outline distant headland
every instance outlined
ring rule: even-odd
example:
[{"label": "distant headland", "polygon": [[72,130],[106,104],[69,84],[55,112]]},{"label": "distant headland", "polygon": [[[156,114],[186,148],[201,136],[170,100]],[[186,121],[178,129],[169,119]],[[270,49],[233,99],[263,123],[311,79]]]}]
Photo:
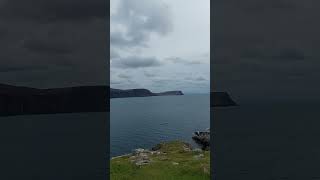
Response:
[{"label": "distant headland", "polygon": [[125,90],[110,88],[110,98],[117,98],[134,97],[139,97],[156,96],[163,96],[180,95],[184,95],[182,91],[169,91],[158,93],[151,92],[150,90],[146,89],[129,89]]},{"label": "distant headland", "polygon": [[[133,89],[123,90],[111,88],[105,85],[95,86],[83,86],[59,88],[41,89],[19,86],[15,86],[3,84],[0,84],[0,116],[36,114],[74,113],[81,112],[110,112],[110,106],[109,98],[141,97],[154,96],[169,96],[184,95],[182,91],[169,91],[158,93],[154,93],[147,89]],[[211,106],[215,107],[222,106],[232,106],[237,105],[226,92],[211,92]]]},{"label": "distant headland", "polygon": [[[110,98],[118,98],[137,97],[157,96],[182,95],[185,95],[181,92],[183,91],[169,91],[158,93],[154,93],[147,89],[129,89],[125,90],[117,89],[110,88]],[[237,104],[230,96],[227,92],[211,92],[211,107],[221,107],[232,106],[236,106]]]}]

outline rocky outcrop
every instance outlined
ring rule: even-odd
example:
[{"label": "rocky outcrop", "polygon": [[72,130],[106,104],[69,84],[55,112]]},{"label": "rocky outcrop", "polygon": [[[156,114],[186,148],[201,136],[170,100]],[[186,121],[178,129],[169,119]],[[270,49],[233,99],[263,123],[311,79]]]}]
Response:
[{"label": "rocky outcrop", "polygon": [[116,89],[110,88],[110,98],[118,98],[135,97],[139,97],[156,96],[160,96],[177,95],[183,95],[182,91],[170,91],[158,93],[154,93],[147,89],[130,89],[126,90]]},{"label": "rocky outcrop", "polygon": [[[158,161],[170,161],[173,159],[169,158],[176,154],[190,153],[188,154],[193,155],[195,155],[193,157],[198,160],[202,159],[204,157],[203,152],[202,150],[197,148],[193,149],[191,145],[189,143],[181,142],[175,141],[177,142],[160,143],[153,147],[151,150],[142,148],[134,149],[132,153],[120,156],[114,157],[113,156],[112,160],[122,158],[127,158],[129,161],[137,166],[149,165],[151,163],[155,163]],[[179,163],[174,161],[171,162],[172,165],[179,165]]]},{"label": "rocky outcrop", "polygon": [[202,147],[203,150],[209,150],[210,148],[210,131],[196,131],[192,137],[193,140]]}]

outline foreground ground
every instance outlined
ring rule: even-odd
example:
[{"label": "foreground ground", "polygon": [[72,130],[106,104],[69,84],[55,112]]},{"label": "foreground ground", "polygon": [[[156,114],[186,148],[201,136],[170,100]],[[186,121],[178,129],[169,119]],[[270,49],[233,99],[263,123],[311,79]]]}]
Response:
[{"label": "foreground ground", "polygon": [[112,180],[210,180],[210,151],[203,151],[199,149],[193,149],[187,144],[180,141],[173,141],[171,142],[163,143],[159,144],[151,151],[140,149],[132,154],[111,159],[111,163],[110,176]]}]

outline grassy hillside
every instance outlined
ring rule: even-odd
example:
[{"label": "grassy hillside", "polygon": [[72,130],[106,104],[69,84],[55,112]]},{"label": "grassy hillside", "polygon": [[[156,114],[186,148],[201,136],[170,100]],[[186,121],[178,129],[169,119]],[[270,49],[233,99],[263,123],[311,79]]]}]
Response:
[{"label": "grassy hillside", "polygon": [[[155,151],[147,151],[139,153],[133,153],[133,154],[115,158],[111,160],[111,167],[110,172],[111,180],[210,180],[210,151],[202,151],[199,149],[193,149],[187,144],[180,141],[171,141],[173,142],[162,143],[157,145]],[[141,159],[148,159],[146,164],[141,163]]]}]

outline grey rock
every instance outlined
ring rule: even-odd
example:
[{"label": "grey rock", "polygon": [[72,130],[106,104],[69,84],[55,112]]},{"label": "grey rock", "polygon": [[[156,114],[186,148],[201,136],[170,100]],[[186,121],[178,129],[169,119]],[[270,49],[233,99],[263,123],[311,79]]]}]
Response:
[{"label": "grey rock", "polygon": [[196,155],[195,154],[194,159],[199,160],[203,158],[205,156],[202,154],[198,154],[200,155]]},{"label": "grey rock", "polygon": [[196,148],[192,150],[194,151],[192,152],[195,152],[202,153],[202,149],[198,148]]}]

